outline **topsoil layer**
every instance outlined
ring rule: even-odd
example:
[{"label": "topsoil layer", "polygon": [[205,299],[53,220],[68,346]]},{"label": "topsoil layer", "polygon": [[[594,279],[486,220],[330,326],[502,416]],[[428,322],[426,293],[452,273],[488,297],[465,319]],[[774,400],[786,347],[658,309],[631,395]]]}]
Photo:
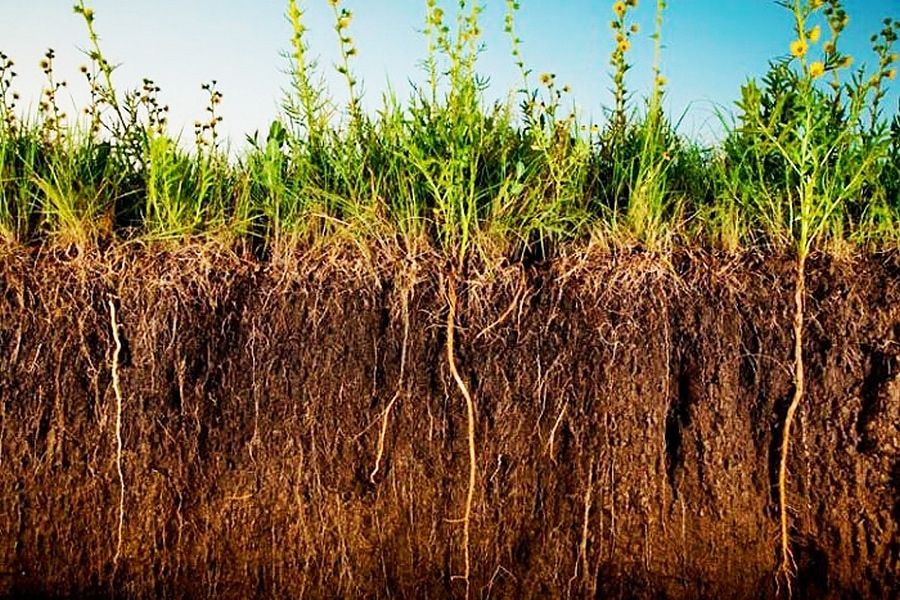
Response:
[{"label": "topsoil layer", "polygon": [[[85,258],[14,253],[0,262],[0,591],[8,597],[233,598],[463,597],[521,597],[762,598],[788,593],[775,577],[779,559],[777,472],[782,422],[794,388],[792,370],[793,270],[788,256],[690,254],[656,257],[641,252],[589,255],[530,265],[501,263],[456,277],[434,259],[308,255],[275,266],[194,247],[171,252],[132,252]],[[887,598],[900,593],[900,266],[896,256],[871,256],[840,260],[819,256],[809,266],[804,348],[807,386],[792,436],[788,485],[795,597]],[[463,383],[475,404],[476,477],[469,527],[467,583],[464,522],[470,468],[466,405]],[[457,294],[453,358],[461,380],[455,381],[447,352],[448,291],[453,277]]]}]

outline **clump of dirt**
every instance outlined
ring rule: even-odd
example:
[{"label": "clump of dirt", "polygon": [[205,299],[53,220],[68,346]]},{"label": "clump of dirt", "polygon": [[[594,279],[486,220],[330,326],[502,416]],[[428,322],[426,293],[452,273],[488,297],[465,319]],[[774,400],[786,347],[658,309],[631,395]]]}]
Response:
[{"label": "clump of dirt", "polygon": [[[351,253],[303,255],[265,264],[203,247],[164,251],[119,250],[76,258],[19,252],[3,262],[0,294],[0,594],[10,597],[463,597],[467,588],[478,597],[775,597],[778,560],[777,470],[783,417],[792,393],[791,348],[792,271],[790,257],[687,252],[662,257],[643,252],[586,253],[535,264],[501,263],[458,277],[454,363],[475,404],[476,480],[469,531],[470,579],[465,582],[463,526],[469,471],[466,406],[447,358],[447,272],[430,256],[355,258]],[[838,259],[816,255],[808,268],[807,389],[791,444],[789,483],[796,596],[884,598],[900,591],[900,264],[892,255]]]}]

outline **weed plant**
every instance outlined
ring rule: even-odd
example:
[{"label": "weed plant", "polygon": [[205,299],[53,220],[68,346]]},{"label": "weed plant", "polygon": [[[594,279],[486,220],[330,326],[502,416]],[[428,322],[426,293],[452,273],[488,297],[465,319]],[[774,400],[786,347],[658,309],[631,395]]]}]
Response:
[{"label": "weed plant", "polygon": [[483,99],[488,83],[477,70],[483,44],[479,1],[459,0],[452,11],[435,0],[425,0],[423,80],[405,100],[388,90],[374,115],[363,112],[355,67],[354,14],[338,0],[330,0],[340,59],[335,67],[346,83],[349,101],[343,107],[332,99],[308,43],[304,10],[298,0],[288,0],[286,14],[292,33],[287,59],[289,78],[280,116],[264,136],[248,136],[247,150],[234,157],[219,134],[224,96],[214,81],[202,85],[210,100],[194,129],[194,148],[168,132],[168,109],[158,85],[146,78],[137,89],[117,89],[115,68],[100,46],[95,12],[81,0],[73,8],[84,20],[88,41],[82,73],[90,88],[90,103],[76,114],[58,100],[66,82],[55,74],[51,49],[40,63],[46,82],[36,115],[21,115],[13,60],[0,53],[0,233],[6,241],[24,244],[55,242],[85,246],[141,239],[185,240],[208,236],[265,250],[321,241],[338,232],[362,243],[396,240],[407,248],[430,246],[460,265],[474,255],[499,251],[514,256],[546,256],[562,243],[592,238],[662,249],[676,243],[736,247],[758,244],[808,253],[814,246],[834,243],[873,246],[894,245],[898,238],[898,194],[900,190],[900,114],[886,114],[885,89],[896,76],[898,23],[890,18],[872,38],[876,68],[868,71],[842,52],[839,41],[850,19],[839,0],[790,0],[783,3],[790,17],[785,56],[772,61],[768,72],[741,88],[737,118],[720,145],[708,148],[682,136],[662,108],[666,83],[661,58],[665,0],[658,0],[652,34],[655,50],[650,96],[634,104],[629,90],[631,41],[642,34],[635,0],[610,2],[610,68],[614,102],[604,123],[586,124],[570,104],[570,88],[550,71],[536,75],[525,65],[515,27],[519,2],[508,0],[505,28],[522,81],[515,102],[489,104]]}]

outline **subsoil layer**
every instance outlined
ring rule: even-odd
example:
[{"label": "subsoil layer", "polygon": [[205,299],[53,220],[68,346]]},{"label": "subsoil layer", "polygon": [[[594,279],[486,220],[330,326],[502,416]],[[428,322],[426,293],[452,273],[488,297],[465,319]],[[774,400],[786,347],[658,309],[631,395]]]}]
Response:
[{"label": "subsoil layer", "polygon": [[[792,262],[789,256],[678,252],[664,257],[638,251],[590,252],[537,264],[496,262],[455,274],[434,257],[311,253],[266,263],[190,246],[177,250],[125,250],[78,257],[23,250],[4,254],[0,271],[0,595],[18,598],[355,598],[531,597],[674,598],[764,598],[787,594],[775,577],[779,560],[777,472],[782,421],[792,393]],[[792,436],[788,482],[795,597],[889,598],[900,592],[900,259],[892,254],[836,258],[818,254],[809,263],[804,347],[807,387]],[[446,355],[449,278],[457,288],[453,360],[475,406],[476,477],[469,528],[470,577],[465,578],[464,516],[470,470],[465,400]]]}]

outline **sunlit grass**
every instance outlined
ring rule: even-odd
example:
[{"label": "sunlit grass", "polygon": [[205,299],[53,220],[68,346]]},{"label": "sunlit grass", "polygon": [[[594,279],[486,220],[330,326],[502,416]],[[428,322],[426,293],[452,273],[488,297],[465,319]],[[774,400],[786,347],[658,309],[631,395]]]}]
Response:
[{"label": "sunlit grass", "polygon": [[[886,114],[885,90],[896,76],[897,23],[889,18],[873,37],[875,69],[864,69],[862,59],[842,54],[840,39],[849,19],[838,0],[786,1],[785,40],[768,72],[736,91],[738,115],[721,144],[711,148],[684,137],[663,109],[667,78],[661,67],[666,1],[655,2],[655,18],[643,32],[637,0],[609,2],[609,55],[613,100],[604,123],[585,123],[571,101],[569,86],[550,72],[534,74],[524,63],[515,27],[519,4],[508,0],[505,30],[523,84],[512,104],[486,103],[487,81],[478,74],[478,57],[483,40],[480,3],[463,0],[449,9],[435,0],[425,0],[423,76],[408,99],[388,91],[375,114],[363,112],[355,68],[354,14],[339,0],[329,0],[340,58],[335,67],[346,84],[349,101],[339,105],[324,85],[325,75],[308,47],[303,3],[289,0],[285,11],[292,30],[287,58],[289,78],[280,115],[264,136],[248,136],[247,149],[235,157],[218,132],[227,100],[212,81],[201,85],[210,99],[195,127],[193,147],[169,133],[164,92],[148,78],[137,89],[116,89],[114,63],[104,56],[96,30],[100,18],[82,0],[74,7],[87,26],[86,64],[81,70],[91,89],[89,106],[68,112],[58,102],[62,85],[53,70],[53,50],[38,64],[47,78],[36,115],[20,115],[13,60],[0,54],[0,236],[19,243],[105,244],[136,239],[182,241],[209,236],[265,248],[324,240],[336,232],[356,238],[432,247],[461,265],[474,251],[545,256],[560,244],[595,238],[656,248],[693,244],[730,248],[762,244],[805,252],[834,241],[872,247],[897,244],[900,179],[900,114]],[[655,44],[650,96],[635,102],[629,91],[631,40],[647,34]]]}]

